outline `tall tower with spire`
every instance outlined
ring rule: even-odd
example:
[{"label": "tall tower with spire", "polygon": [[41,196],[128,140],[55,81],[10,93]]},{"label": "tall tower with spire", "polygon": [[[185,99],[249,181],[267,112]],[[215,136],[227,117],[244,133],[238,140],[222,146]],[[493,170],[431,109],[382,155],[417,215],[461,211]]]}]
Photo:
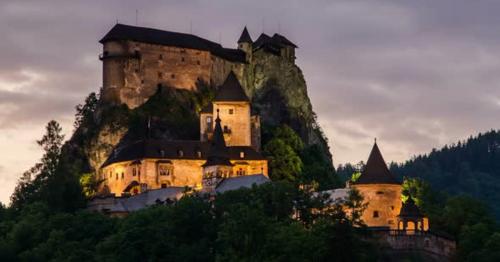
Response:
[{"label": "tall tower with spire", "polygon": [[365,203],[369,204],[364,212],[362,219],[369,227],[388,227],[392,229],[397,229],[397,219],[402,205],[401,198],[402,187],[400,182],[395,178],[388,168],[375,139],[374,144],[365,167],[358,179],[352,183],[352,187],[356,189],[363,195]]},{"label": "tall tower with spire", "polygon": [[223,132],[221,125],[221,120],[219,117],[219,110],[217,110],[217,117],[215,120],[215,126],[208,154],[207,155],[207,161],[203,165],[202,184],[204,192],[213,192],[219,183],[224,179],[232,176],[232,169],[233,165],[230,161],[230,157],[229,150],[225,143]]}]

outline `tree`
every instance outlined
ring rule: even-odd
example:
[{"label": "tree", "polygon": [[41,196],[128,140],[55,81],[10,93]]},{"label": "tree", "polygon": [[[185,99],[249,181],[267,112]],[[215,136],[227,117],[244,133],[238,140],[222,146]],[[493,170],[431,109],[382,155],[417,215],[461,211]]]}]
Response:
[{"label": "tree", "polygon": [[75,107],[76,111],[74,125],[75,130],[84,125],[88,127],[89,123],[93,123],[94,117],[98,104],[99,99],[96,93],[92,92],[86,97],[84,105],[80,104]]},{"label": "tree", "polygon": [[296,181],[301,172],[302,172],[303,164],[300,158],[290,145],[286,144],[284,141],[279,138],[274,138],[264,146],[264,151],[265,155],[269,157],[269,162],[270,176],[273,181],[285,180],[290,181]]},{"label": "tree", "polygon": [[47,185],[47,179],[55,174],[59,163],[59,158],[64,137],[61,133],[62,130],[58,122],[53,120],[48,122],[46,129],[46,134],[36,143],[43,149],[44,153],[39,163],[23,174],[18,183],[11,198],[11,204],[16,210],[25,204],[34,202],[42,197],[43,192]]}]

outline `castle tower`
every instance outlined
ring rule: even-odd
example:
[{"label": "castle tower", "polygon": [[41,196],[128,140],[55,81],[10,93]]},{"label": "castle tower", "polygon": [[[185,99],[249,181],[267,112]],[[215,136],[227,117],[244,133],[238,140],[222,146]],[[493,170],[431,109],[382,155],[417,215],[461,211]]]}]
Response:
[{"label": "castle tower", "polygon": [[223,85],[218,88],[213,104],[213,116],[217,111],[222,120],[221,125],[225,140],[228,146],[252,146],[251,121],[251,114],[250,101],[235,75],[232,71],[228,76]]},{"label": "castle tower", "polygon": [[407,234],[413,234],[419,232],[427,231],[429,227],[428,218],[423,215],[411,196],[402,204],[401,210],[398,216],[398,230],[402,230]]},{"label": "castle tower", "polygon": [[402,189],[401,185],[391,173],[388,168],[384,160],[376,142],[375,142],[365,167],[360,177],[352,183],[352,187],[358,190],[363,196],[365,201],[368,205],[367,209],[364,211],[362,219],[369,227],[388,227],[392,229],[397,229],[397,220],[401,207],[401,193]]},{"label": "castle tower", "polygon": [[246,53],[246,60],[247,62],[251,60],[252,54],[252,46],[253,42],[250,35],[247,30],[246,26],[245,26],[243,31],[237,43],[238,43],[238,48]]},{"label": "castle tower", "polygon": [[207,157],[207,161],[203,165],[203,170],[202,181],[203,191],[207,192],[212,193],[220,182],[225,178],[232,176],[232,169],[233,165],[230,161],[229,150],[225,143],[223,132],[221,125],[221,120],[219,117],[219,111],[217,111],[217,117],[215,120],[215,126],[212,139],[210,144],[210,148]]}]

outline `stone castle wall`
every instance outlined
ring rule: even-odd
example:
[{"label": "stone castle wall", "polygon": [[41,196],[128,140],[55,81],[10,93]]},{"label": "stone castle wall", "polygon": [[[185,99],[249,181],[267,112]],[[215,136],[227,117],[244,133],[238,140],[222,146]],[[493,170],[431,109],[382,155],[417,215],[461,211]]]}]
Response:
[{"label": "stone castle wall", "polygon": [[383,184],[362,184],[356,185],[357,184],[351,186],[358,190],[363,196],[365,202],[369,204],[363,213],[362,220],[370,227],[389,227],[392,229],[397,229],[397,216],[399,215],[402,204],[401,197],[401,185]]},{"label": "stone castle wall", "polygon": [[167,86],[182,89],[195,90],[198,83],[210,84],[216,86],[221,85],[231,70],[241,76],[243,69],[243,64],[229,61],[215,56],[207,51],[128,41],[110,41],[104,43],[101,58],[103,62],[103,79],[102,98],[107,102],[118,104],[124,103],[130,108],[134,108],[142,104],[156,92],[158,85]]},{"label": "stone castle wall", "polygon": [[[126,161],[110,165],[102,169],[100,173],[100,178],[104,180],[104,184],[109,188],[110,192],[117,196],[121,196],[122,192],[131,182],[135,181],[146,184],[148,189],[156,189],[161,188],[163,183],[167,186],[182,187],[186,186],[198,188],[201,187],[203,170],[202,165],[207,161],[204,159],[178,159],[164,160],[151,158],[142,160],[140,165],[134,165],[132,161]],[[234,176],[239,175],[250,175],[261,174],[268,176],[267,160],[230,160],[234,165],[232,169]],[[163,176],[159,175],[158,168],[159,163],[163,164],[168,165],[172,168],[173,172],[167,176]],[[136,168],[134,176],[133,169]],[[164,162],[171,162],[167,164]]]}]

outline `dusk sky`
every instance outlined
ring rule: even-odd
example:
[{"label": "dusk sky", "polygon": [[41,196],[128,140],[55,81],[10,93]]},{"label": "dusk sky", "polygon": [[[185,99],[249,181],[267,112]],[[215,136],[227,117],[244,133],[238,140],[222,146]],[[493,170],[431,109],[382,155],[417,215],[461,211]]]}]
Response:
[{"label": "dusk sky", "polygon": [[254,40],[263,31],[268,34],[279,32],[297,44],[297,63],[304,73],[313,107],[329,141],[335,164],[366,161],[375,136],[387,161],[401,161],[475,134],[500,127],[500,1],[471,1],[467,0],[375,1],[332,0],[328,1],[110,1],[16,1],[0,0],[0,201],[6,204],[20,175],[37,161],[42,153],[35,141],[43,135],[45,124],[52,119],[59,121],[67,138],[71,137],[75,108],[91,91],[98,91],[102,83],[99,39],[117,22],[136,25],[136,10],[140,11],[137,25],[181,32],[192,33],[216,42],[220,41],[225,47],[234,47],[245,24]]}]

